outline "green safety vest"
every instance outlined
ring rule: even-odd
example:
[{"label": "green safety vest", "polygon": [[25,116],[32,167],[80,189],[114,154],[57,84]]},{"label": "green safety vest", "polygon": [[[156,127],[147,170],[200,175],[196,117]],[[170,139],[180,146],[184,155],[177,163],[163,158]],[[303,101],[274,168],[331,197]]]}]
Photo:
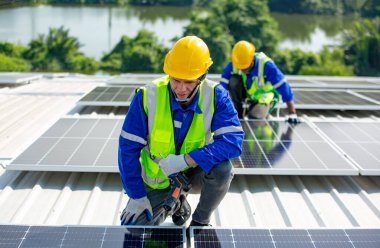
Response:
[{"label": "green safety vest", "polygon": [[169,80],[169,76],[165,76],[154,81],[146,86],[139,89],[143,91],[143,104],[144,110],[148,118],[148,131],[147,146],[141,151],[140,160],[142,167],[142,177],[145,183],[152,188],[157,189],[161,189],[166,188],[170,185],[170,181],[160,168],[158,164],[158,159],[164,158],[170,154],[186,154],[197,148],[202,147],[212,141],[211,127],[211,123],[214,111],[214,89],[217,83],[205,79],[199,86],[199,94],[198,105],[202,111],[201,115],[195,112],[191,124],[181,147],[176,147],[174,133],[175,129],[170,104],[170,93],[168,88]]},{"label": "green safety vest", "polygon": [[257,54],[258,64],[258,77],[252,77],[252,83],[249,89],[247,87],[247,75],[240,70],[234,67],[232,73],[241,75],[243,80],[243,84],[247,92],[247,99],[251,99],[263,104],[268,104],[272,101],[275,96],[275,90],[270,82],[265,82],[264,75],[264,68],[266,63],[271,60],[271,59],[261,52]]}]

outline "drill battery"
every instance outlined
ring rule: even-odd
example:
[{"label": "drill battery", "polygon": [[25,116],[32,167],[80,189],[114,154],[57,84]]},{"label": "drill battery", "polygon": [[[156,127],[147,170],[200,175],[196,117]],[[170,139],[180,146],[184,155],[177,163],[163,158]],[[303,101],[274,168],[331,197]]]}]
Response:
[{"label": "drill battery", "polygon": [[187,177],[184,172],[179,172],[177,175],[171,178],[170,179],[171,188],[165,201],[164,206],[165,210],[167,211],[171,211],[179,200],[179,198],[182,192],[187,192],[191,189],[191,185],[188,178]]}]

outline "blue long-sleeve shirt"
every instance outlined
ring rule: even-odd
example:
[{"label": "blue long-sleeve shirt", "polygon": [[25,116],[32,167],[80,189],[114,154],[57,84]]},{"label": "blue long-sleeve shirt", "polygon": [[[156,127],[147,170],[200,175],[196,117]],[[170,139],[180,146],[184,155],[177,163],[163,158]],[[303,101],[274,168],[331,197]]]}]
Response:
[{"label": "blue long-sleeve shirt", "polygon": [[[284,102],[288,102],[293,100],[293,93],[291,88],[289,84],[286,80],[284,75],[272,60],[265,63],[264,70],[264,76],[265,82],[270,82],[281,95]],[[221,76],[222,78],[220,82],[223,87],[228,90],[228,83],[233,71],[233,66],[231,61],[225,67],[223,71]],[[252,84],[252,77],[258,77],[258,63],[259,59],[257,58],[258,54],[255,54],[254,64],[253,68],[247,73],[247,88],[250,88]]]},{"label": "blue long-sleeve shirt", "polygon": [[[127,115],[123,124],[122,131],[134,135],[140,142],[125,138],[120,136],[119,141],[118,160],[121,180],[124,188],[129,197],[136,199],[146,196],[146,192],[141,175],[142,168],[139,159],[141,149],[145,146],[142,141],[147,141],[148,129],[147,117],[143,109],[142,92],[138,91],[135,95],[132,101]],[[237,157],[241,154],[244,135],[243,131],[237,132],[229,132],[214,136],[214,142],[203,147],[193,150],[189,154],[194,161],[207,173],[213,166],[225,160]],[[222,86],[218,85],[215,90],[215,110],[211,125],[212,132],[221,128],[231,126],[240,126],[239,119],[227,92]],[[191,124],[193,114],[202,112],[198,105],[199,91],[196,94],[190,105],[184,110],[176,100],[169,84],[168,86],[170,93],[173,120],[176,122],[175,129],[175,139],[176,145],[182,144],[188,129]]]}]

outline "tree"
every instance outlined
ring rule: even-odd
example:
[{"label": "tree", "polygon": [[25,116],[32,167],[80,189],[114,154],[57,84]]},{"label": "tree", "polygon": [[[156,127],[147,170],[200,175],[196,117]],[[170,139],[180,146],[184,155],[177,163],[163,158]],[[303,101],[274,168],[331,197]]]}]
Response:
[{"label": "tree", "polygon": [[318,55],[319,57],[317,65],[308,65],[306,64],[302,66],[299,72],[300,75],[322,75],[345,76],[350,76],[354,75],[353,66],[347,66],[344,62],[344,50],[339,47],[334,47],[324,46],[322,50]]},{"label": "tree", "polygon": [[206,12],[204,15],[193,14],[190,19],[191,21],[189,25],[185,29],[184,36],[191,35],[195,35],[201,38],[208,45],[213,62],[213,64],[209,71],[212,73],[220,73],[223,69],[225,65],[230,59],[231,47],[234,40],[232,36],[225,32],[223,26],[219,25],[217,21],[213,16]]},{"label": "tree", "polygon": [[203,39],[209,47],[214,63],[210,71],[213,72],[220,72],[230,58],[231,47],[239,40],[247,40],[254,43],[258,51],[262,50],[268,53],[272,53],[276,49],[279,39],[280,34],[278,30],[277,24],[274,19],[270,16],[266,1],[230,0],[221,0],[219,1],[214,1],[209,4],[209,8],[203,11],[194,11],[191,18],[191,23],[185,29],[184,35],[196,35]]},{"label": "tree", "polygon": [[22,54],[27,48],[19,45],[15,45],[7,42],[0,42],[0,71],[27,71],[31,69],[31,66],[29,62],[22,58]]},{"label": "tree", "polygon": [[353,29],[345,32],[343,40],[343,45],[345,56],[345,60],[347,65],[353,65],[355,69],[355,73],[358,75],[379,76],[380,74],[380,19],[371,20],[364,20],[356,22]]},{"label": "tree", "polygon": [[168,49],[158,43],[158,40],[154,33],[143,29],[139,31],[139,32],[135,38],[130,38],[127,36],[123,36],[119,42],[110,53],[106,54],[102,59],[102,69],[109,71],[122,72],[147,72],[151,73],[158,72],[162,72],[164,57],[168,50]]},{"label": "tree", "polygon": [[69,30],[66,30],[62,27],[58,28],[51,28],[47,36],[41,34],[29,43],[29,49],[25,51],[24,56],[26,59],[30,60],[34,70],[41,71],[65,71],[88,72],[93,72],[97,70],[98,66],[96,60],[91,58],[86,57],[81,53],[79,52],[80,44],[77,38],[69,36]]}]

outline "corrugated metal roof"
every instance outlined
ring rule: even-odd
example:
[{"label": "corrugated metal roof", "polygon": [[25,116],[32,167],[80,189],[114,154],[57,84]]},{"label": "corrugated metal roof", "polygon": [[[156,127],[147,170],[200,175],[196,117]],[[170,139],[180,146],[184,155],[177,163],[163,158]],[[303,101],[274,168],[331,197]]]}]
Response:
[{"label": "corrugated metal roof", "polygon": [[[349,227],[380,227],[380,177],[343,177],[333,176],[329,177],[305,176],[235,176],[229,191],[219,207],[213,214],[212,221],[213,226],[238,227]],[[119,215],[128,200],[123,193],[119,175],[115,173],[81,173],[8,171],[0,167],[0,223],[25,224],[58,224],[119,225]],[[102,83],[98,78],[94,84],[89,77],[76,81],[74,77],[69,80],[44,79],[39,82],[14,88],[7,88],[0,92],[0,153],[13,158],[63,114],[67,113],[82,95]],[[69,111],[71,115],[77,111],[82,114],[103,115],[125,114],[126,109],[110,107],[101,108],[85,107]],[[364,115],[362,111],[352,111],[344,118],[380,118],[376,111]],[[327,117],[339,118],[334,111],[312,114],[311,110],[300,113],[307,117],[322,115]],[[189,195],[188,199],[193,209],[197,206],[198,195]],[[10,161],[3,158],[2,164],[5,165]],[[164,225],[172,225],[169,218]]]},{"label": "corrugated metal roof", "polygon": [[[285,176],[235,176],[229,191],[219,207],[213,215],[211,223],[215,226],[240,227],[380,227],[380,177],[345,177]],[[2,170],[0,178],[0,223],[23,224],[54,224],[119,225],[119,214],[126,204],[127,198],[122,192],[122,188],[118,173],[68,173],[46,172],[24,172],[6,171]],[[188,199],[193,209],[195,209],[199,195],[189,195]],[[169,218],[165,225],[172,225]]]}]

